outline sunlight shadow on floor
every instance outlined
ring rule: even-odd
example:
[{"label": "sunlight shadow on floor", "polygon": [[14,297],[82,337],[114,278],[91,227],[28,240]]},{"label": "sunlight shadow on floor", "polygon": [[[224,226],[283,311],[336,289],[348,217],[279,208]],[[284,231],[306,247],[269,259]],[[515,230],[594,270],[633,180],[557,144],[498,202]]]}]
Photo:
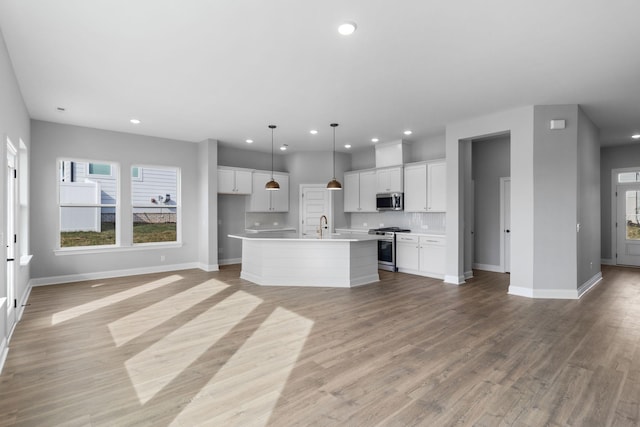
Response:
[{"label": "sunlight shadow on floor", "polygon": [[140,336],[171,318],[191,308],[201,302],[225,289],[229,286],[215,279],[211,279],[198,285],[160,301],[110,323],[108,326],[115,343],[118,347]]},{"label": "sunlight shadow on floor", "polygon": [[126,368],[141,404],[145,404],[207,350],[239,323],[252,311],[261,304],[262,300],[243,291],[238,291],[166,336],[143,351],[125,362]]},{"label": "sunlight shadow on floor", "polygon": [[294,367],[313,325],[312,321],[280,307],[273,312],[206,385],[199,392],[171,424],[176,426],[197,425],[240,425],[263,426],[267,424],[290,374]]},{"label": "sunlight shadow on floor", "polygon": [[139,286],[93,301],[59,312],[53,314],[51,324],[54,325],[73,319],[119,302],[123,301],[141,294],[178,281],[184,278],[179,275],[173,275]]}]

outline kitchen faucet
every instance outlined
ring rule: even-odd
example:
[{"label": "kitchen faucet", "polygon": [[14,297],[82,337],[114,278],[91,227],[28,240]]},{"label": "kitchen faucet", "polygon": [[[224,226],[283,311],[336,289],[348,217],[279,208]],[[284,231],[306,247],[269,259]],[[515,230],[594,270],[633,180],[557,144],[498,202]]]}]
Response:
[{"label": "kitchen faucet", "polygon": [[328,219],[325,214],[320,217],[320,225],[318,231],[319,229],[320,238],[322,238],[323,231],[323,221],[324,219],[325,228],[327,228],[328,224]]}]

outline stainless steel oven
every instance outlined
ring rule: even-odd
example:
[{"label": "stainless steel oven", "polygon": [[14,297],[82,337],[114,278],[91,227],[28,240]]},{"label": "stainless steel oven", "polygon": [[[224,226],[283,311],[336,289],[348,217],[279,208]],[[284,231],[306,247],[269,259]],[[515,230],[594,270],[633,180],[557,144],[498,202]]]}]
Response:
[{"label": "stainless steel oven", "polygon": [[386,228],[373,229],[369,230],[369,234],[376,234],[380,236],[378,242],[378,263],[379,269],[395,272],[397,271],[396,262],[396,233],[401,232],[408,232],[411,230],[401,229],[398,227],[384,227]]}]

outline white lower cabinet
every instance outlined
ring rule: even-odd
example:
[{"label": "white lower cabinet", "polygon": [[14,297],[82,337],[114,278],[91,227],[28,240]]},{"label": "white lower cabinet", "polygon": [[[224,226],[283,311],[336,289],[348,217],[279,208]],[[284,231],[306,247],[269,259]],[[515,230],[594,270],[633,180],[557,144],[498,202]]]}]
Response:
[{"label": "white lower cabinet", "polygon": [[396,264],[400,272],[413,274],[442,279],[444,278],[445,271],[446,255],[446,239],[444,236],[403,234],[400,233],[396,235]]}]

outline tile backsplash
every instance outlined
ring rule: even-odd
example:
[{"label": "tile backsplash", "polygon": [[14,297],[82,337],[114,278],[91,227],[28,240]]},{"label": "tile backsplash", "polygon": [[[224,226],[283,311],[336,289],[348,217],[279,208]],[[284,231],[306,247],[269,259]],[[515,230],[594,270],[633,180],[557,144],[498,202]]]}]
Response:
[{"label": "tile backsplash", "polygon": [[286,226],[287,213],[267,213],[245,212],[245,228],[268,227]]},{"label": "tile backsplash", "polygon": [[432,213],[400,212],[388,211],[377,213],[352,213],[351,218],[350,227],[355,228],[371,228],[390,227],[395,226],[403,228],[407,228],[415,232],[424,231],[445,232],[445,223],[446,213]]}]

